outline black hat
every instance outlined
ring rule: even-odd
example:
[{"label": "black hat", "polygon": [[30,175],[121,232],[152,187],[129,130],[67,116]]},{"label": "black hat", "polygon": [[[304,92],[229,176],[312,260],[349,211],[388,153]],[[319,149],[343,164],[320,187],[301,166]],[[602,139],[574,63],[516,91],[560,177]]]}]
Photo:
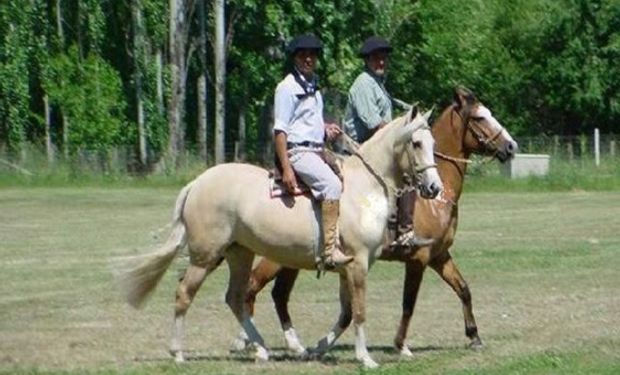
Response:
[{"label": "black hat", "polygon": [[362,57],[365,57],[376,51],[382,50],[388,52],[388,53],[392,51],[392,47],[390,45],[388,41],[383,38],[377,36],[373,36],[366,39],[360,49],[359,55]]},{"label": "black hat", "polygon": [[322,44],[320,40],[312,34],[305,34],[303,35],[298,35],[291,41],[287,47],[287,51],[290,55],[294,55],[299,49],[310,49],[317,50],[319,53],[322,49]]}]

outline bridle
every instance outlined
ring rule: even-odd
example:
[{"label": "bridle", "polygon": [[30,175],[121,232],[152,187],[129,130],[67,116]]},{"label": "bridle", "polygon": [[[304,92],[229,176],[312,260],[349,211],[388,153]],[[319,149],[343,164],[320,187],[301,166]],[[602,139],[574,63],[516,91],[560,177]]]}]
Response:
[{"label": "bridle", "polygon": [[[387,193],[389,191],[397,192],[399,189],[393,186],[389,186],[386,182],[370,163],[367,162],[363,156],[358,151],[360,144],[345,133],[344,132],[340,135],[343,137],[348,149],[352,156],[356,156],[369,171],[379,182],[383,186]],[[433,162],[425,165],[418,165],[415,160],[412,154],[413,146],[413,138],[407,143],[411,143],[411,151],[409,147],[405,146],[407,155],[408,161],[413,168],[415,173],[415,177],[429,169],[433,168],[437,168],[437,164]],[[421,123],[413,129],[411,133],[411,137],[416,132],[422,130],[430,130],[428,123]]]},{"label": "bridle", "polygon": [[[438,165],[434,162],[422,165],[418,165],[415,159],[412,154],[413,147],[413,139],[410,140],[411,147],[406,147],[407,157],[410,164],[412,166],[416,176],[424,172],[429,169],[438,167],[436,166]],[[426,130],[430,131],[431,130],[430,126],[426,123],[422,123],[412,130],[411,135],[420,130]]]},{"label": "bridle", "polygon": [[[465,126],[472,134],[478,143],[482,145],[486,151],[493,155],[490,157],[495,157],[499,151],[500,148],[496,141],[505,129],[498,123],[499,128],[496,133],[489,137],[487,137],[480,127],[478,119],[471,116],[468,116],[465,122]],[[453,111],[455,112],[464,120],[460,113],[453,107]]]},{"label": "bridle", "polygon": [[[467,116],[466,120],[456,109],[455,106],[452,106],[451,121],[452,124],[454,113],[461,118],[461,121],[465,123],[465,128],[470,131],[474,138],[489,154],[487,161],[493,160],[499,152],[500,148],[496,141],[505,129],[500,124],[498,131],[488,138],[482,130],[477,120],[471,116]],[[436,151],[434,155],[453,162],[459,162],[468,164],[473,162],[471,160],[462,158],[452,157]]]}]

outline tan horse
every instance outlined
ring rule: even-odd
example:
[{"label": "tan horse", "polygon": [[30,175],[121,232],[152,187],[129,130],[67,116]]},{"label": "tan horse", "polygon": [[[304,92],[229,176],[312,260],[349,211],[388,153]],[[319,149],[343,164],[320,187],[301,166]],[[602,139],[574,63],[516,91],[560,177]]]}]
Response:
[{"label": "tan horse", "polygon": [[[319,222],[315,203],[306,197],[272,199],[269,195],[268,171],[246,164],[222,164],[209,169],[181,190],[174,211],[172,232],[166,244],[158,251],[146,257],[140,265],[123,275],[128,302],[135,307],[140,306],[154,289],[179,250],[188,244],[191,263],[177,289],[171,352],[177,361],[183,361],[182,342],[184,317],[197,291],[207,276],[225,259],[231,272],[225,300],[256,349],[256,358],[268,360],[268,351],[250,316],[244,309],[245,296],[255,254],[265,256],[289,267],[300,269],[315,269],[315,255],[320,249]],[[427,121],[431,112],[421,115],[410,111],[407,115],[393,121],[359,149],[359,153],[343,162],[344,190],[341,202],[340,239],[346,253],[354,255],[354,261],[339,269],[341,285],[341,305],[355,308],[354,320],[356,329],[356,357],[367,367],[377,366],[368,353],[364,332],[366,279],[367,271],[381,249],[390,205],[394,200],[395,187],[401,185],[402,172],[416,175],[426,198],[434,198],[443,187],[434,163],[433,151],[434,143]]]},{"label": "tan horse", "polygon": [[[454,103],[443,111],[442,116],[432,125],[432,132],[436,141],[439,173],[444,184],[444,193],[435,200],[417,200],[414,220],[416,233],[422,237],[436,240],[432,245],[422,247],[409,254],[382,254],[380,259],[402,261],[406,266],[406,272],[403,295],[403,313],[394,344],[403,355],[412,356],[411,352],[405,342],[406,335],[415,304],[417,295],[425,268],[429,264],[454,290],[462,301],[466,334],[470,339],[470,347],[482,346],[473,313],[470,293],[466,283],[460,274],[449,253],[456,231],[458,219],[458,201],[462,192],[463,184],[469,156],[473,153],[491,155],[503,162],[514,156],[518,146],[509,134],[492,115],[490,111],[467,89],[456,89],[454,97]],[[290,293],[298,274],[298,270],[284,267],[270,260],[262,259],[253,270],[250,281],[250,289],[247,296],[248,311],[253,312],[256,295],[272,280],[276,280],[272,291],[272,295],[288,348],[299,353],[306,352],[293,327],[287,306]],[[344,330],[350,322],[350,317],[344,317],[334,330]],[[242,335],[234,344],[235,349],[242,349],[245,344]]]}]

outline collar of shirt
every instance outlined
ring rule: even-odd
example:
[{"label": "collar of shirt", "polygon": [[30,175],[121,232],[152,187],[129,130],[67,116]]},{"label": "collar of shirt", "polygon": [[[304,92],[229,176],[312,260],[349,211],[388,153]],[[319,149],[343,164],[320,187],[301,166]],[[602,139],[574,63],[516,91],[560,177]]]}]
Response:
[{"label": "collar of shirt", "polygon": [[295,68],[292,73],[295,80],[303,90],[305,94],[299,94],[295,96],[299,99],[302,99],[309,96],[314,96],[319,89],[318,82],[318,75],[314,74],[311,82],[308,81],[301,72],[300,72]]},{"label": "collar of shirt", "polygon": [[386,80],[385,73],[383,76],[379,76],[374,73],[370,68],[366,67],[365,70],[367,73],[381,85],[384,85],[385,83],[385,78]]}]

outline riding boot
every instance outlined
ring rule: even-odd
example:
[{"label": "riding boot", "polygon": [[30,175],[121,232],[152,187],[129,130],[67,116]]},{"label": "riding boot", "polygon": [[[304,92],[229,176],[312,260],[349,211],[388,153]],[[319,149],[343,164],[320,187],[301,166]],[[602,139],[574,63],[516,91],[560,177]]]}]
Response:
[{"label": "riding boot", "polygon": [[323,252],[317,263],[317,268],[322,269],[332,269],[346,264],[350,262],[354,259],[353,256],[345,255],[339,247],[337,222],[339,215],[339,200],[326,200],[321,203],[322,221],[322,228],[324,241]]},{"label": "riding boot", "polygon": [[417,192],[414,190],[404,192],[397,200],[398,224],[398,237],[391,245],[391,247],[403,247],[412,248],[424,246],[432,244],[434,241],[433,239],[421,238],[416,235],[413,228],[413,219],[415,212],[415,203],[417,196]]}]

